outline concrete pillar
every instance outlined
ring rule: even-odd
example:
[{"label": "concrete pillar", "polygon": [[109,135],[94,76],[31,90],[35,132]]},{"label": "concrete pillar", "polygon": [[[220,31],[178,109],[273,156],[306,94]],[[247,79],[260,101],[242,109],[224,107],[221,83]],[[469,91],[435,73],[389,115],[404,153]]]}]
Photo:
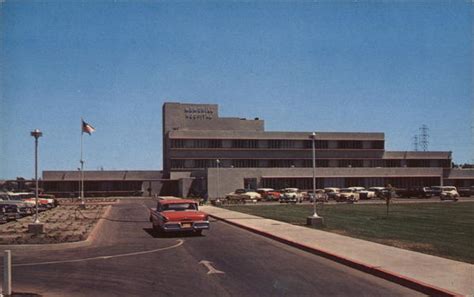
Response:
[{"label": "concrete pillar", "polygon": [[11,281],[11,255],[11,251],[7,249],[4,253],[4,264],[3,262],[4,270],[3,286],[3,290],[2,294],[8,296],[10,296],[12,292]]}]

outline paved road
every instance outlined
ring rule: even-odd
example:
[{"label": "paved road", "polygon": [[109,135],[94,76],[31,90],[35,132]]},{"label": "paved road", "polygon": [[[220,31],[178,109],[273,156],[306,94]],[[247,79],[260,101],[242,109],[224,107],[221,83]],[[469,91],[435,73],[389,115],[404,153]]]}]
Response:
[{"label": "paved road", "polygon": [[287,246],[220,222],[212,222],[212,229],[201,236],[178,236],[156,237],[151,230],[146,207],[153,204],[152,200],[136,199],[122,201],[112,209],[109,218],[103,226],[101,236],[89,247],[52,251],[42,250],[13,252],[13,287],[16,292],[26,292],[49,296],[182,296],[189,294],[195,296],[325,296],[331,295],[361,296],[413,296],[419,293],[308,253]]}]

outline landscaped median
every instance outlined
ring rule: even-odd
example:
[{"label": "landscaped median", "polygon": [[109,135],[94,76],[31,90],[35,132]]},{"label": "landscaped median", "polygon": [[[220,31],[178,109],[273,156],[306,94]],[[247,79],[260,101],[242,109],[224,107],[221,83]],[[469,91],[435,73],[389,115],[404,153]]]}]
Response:
[{"label": "landscaped median", "polygon": [[7,223],[0,226],[0,244],[4,245],[33,244],[50,244],[82,241],[87,239],[90,233],[103,215],[112,202],[104,203],[91,203],[89,201],[83,207],[79,203],[68,205],[60,205],[55,208],[39,213],[39,221],[44,224],[44,233],[36,235],[28,232],[28,225],[33,222],[34,217],[30,216]]},{"label": "landscaped median", "polygon": [[[324,218],[325,226],[319,229],[327,231],[406,249],[448,258],[469,263],[474,263],[474,256],[472,242],[474,235],[474,203],[468,202],[464,203],[446,203],[394,204],[390,206],[390,211],[387,216],[385,205],[363,204],[318,205],[318,214]],[[266,205],[240,206],[226,206],[227,209],[298,225],[305,225],[307,216],[312,215],[313,211],[312,205]]]}]

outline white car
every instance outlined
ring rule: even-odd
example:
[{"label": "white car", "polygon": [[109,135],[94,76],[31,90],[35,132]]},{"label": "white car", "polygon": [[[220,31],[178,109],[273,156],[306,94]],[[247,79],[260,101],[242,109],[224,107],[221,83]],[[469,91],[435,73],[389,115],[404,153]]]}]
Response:
[{"label": "white car", "polygon": [[348,187],[352,189],[353,189],[360,194],[360,199],[369,199],[376,198],[376,192],[370,189],[368,189],[368,190],[363,187]]},{"label": "white car", "polygon": [[282,190],[282,194],[280,198],[280,203],[302,203],[303,201],[303,193],[298,190],[300,189],[296,188],[286,188]]},{"label": "white car", "polygon": [[376,197],[380,199],[384,199],[386,195],[387,189],[384,187],[370,187],[369,190],[374,192],[375,196]]},{"label": "white car", "polygon": [[262,196],[258,193],[252,190],[240,189],[238,189],[231,193],[228,193],[226,196],[227,199],[236,199],[253,200],[260,201],[262,198]]},{"label": "white car", "polygon": [[360,198],[359,193],[352,188],[345,188],[341,189],[339,194],[336,199],[337,202],[357,202],[359,199]]},{"label": "white car", "polygon": [[456,187],[452,186],[442,186],[444,187],[440,187],[440,199],[443,200],[452,200],[457,201],[460,196],[458,192]]},{"label": "white car", "polygon": [[337,196],[339,195],[340,189],[341,188],[327,187],[329,188],[324,188],[324,192],[325,192],[328,198],[328,199],[332,199],[336,200]]}]

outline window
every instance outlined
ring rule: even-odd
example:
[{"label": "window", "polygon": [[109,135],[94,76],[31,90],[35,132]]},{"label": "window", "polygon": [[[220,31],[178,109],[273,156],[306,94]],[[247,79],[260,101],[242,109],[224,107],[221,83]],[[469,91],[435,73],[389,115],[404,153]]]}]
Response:
[{"label": "window", "polygon": [[180,160],[172,159],[171,162],[171,168],[175,168],[177,169],[181,168],[185,168],[185,160]]},{"label": "window", "polygon": [[372,141],[371,144],[371,148],[374,149],[384,149],[384,141]]},{"label": "window", "polygon": [[363,147],[363,142],[361,141],[354,141],[340,140],[342,141],[338,141],[337,148],[340,149],[362,149]]},{"label": "window", "polygon": [[384,167],[384,160],[382,159],[372,159],[374,160],[369,160],[369,167]]},{"label": "window", "polygon": [[[329,160],[325,159],[316,159],[315,162],[316,163],[315,166],[318,167],[329,167]],[[303,160],[303,167],[310,167],[310,169],[313,165],[313,163],[312,159],[307,159]]]},{"label": "window", "polygon": [[212,148],[222,148],[222,140],[218,139],[213,139],[209,140],[209,146],[207,147]]},{"label": "window", "polygon": [[268,143],[268,148],[281,148],[281,141],[279,140],[269,140]]},{"label": "window", "polygon": [[[328,141],[326,140],[315,140],[315,148],[318,149],[327,149],[328,147]],[[304,141],[304,148],[308,149],[312,149],[312,140],[308,140]]]},{"label": "window", "polygon": [[182,139],[171,139],[171,148],[182,148],[186,147],[184,145],[184,140]]},{"label": "window", "polygon": [[410,167],[430,167],[430,160],[420,159],[409,159],[411,160],[407,160],[407,166]]},{"label": "window", "polygon": [[278,168],[287,168],[294,167],[294,161],[292,160],[280,159],[276,159],[278,160],[270,160],[269,163],[269,167]]},{"label": "window", "polygon": [[209,160],[207,159],[196,159],[198,160],[194,160],[194,168],[208,168],[209,166]]},{"label": "window", "polygon": [[162,204],[160,208],[161,211],[180,211],[193,210],[197,210],[197,205],[193,203],[171,203],[169,204]]},{"label": "window", "polygon": [[385,161],[384,159],[385,166],[383,167],[401,167],[401,160],[395,159],[387,159]]},{"label": "window", "polygon": [[297,141],[291,140],[269,140],[268,143],[268,148],[276,149],[283,148],[295,148],[297,145]]},{"label": "window", "polygon": [[258,141],[256,140],[232,140],[232,148],[257,148],[258,146]]},{"label": "window", "polygon": [[258,167],[258,160],[248,159],[235,159],[237,160],[232,160],[232,166],[236,167],[237,168],[253,168]]}]

